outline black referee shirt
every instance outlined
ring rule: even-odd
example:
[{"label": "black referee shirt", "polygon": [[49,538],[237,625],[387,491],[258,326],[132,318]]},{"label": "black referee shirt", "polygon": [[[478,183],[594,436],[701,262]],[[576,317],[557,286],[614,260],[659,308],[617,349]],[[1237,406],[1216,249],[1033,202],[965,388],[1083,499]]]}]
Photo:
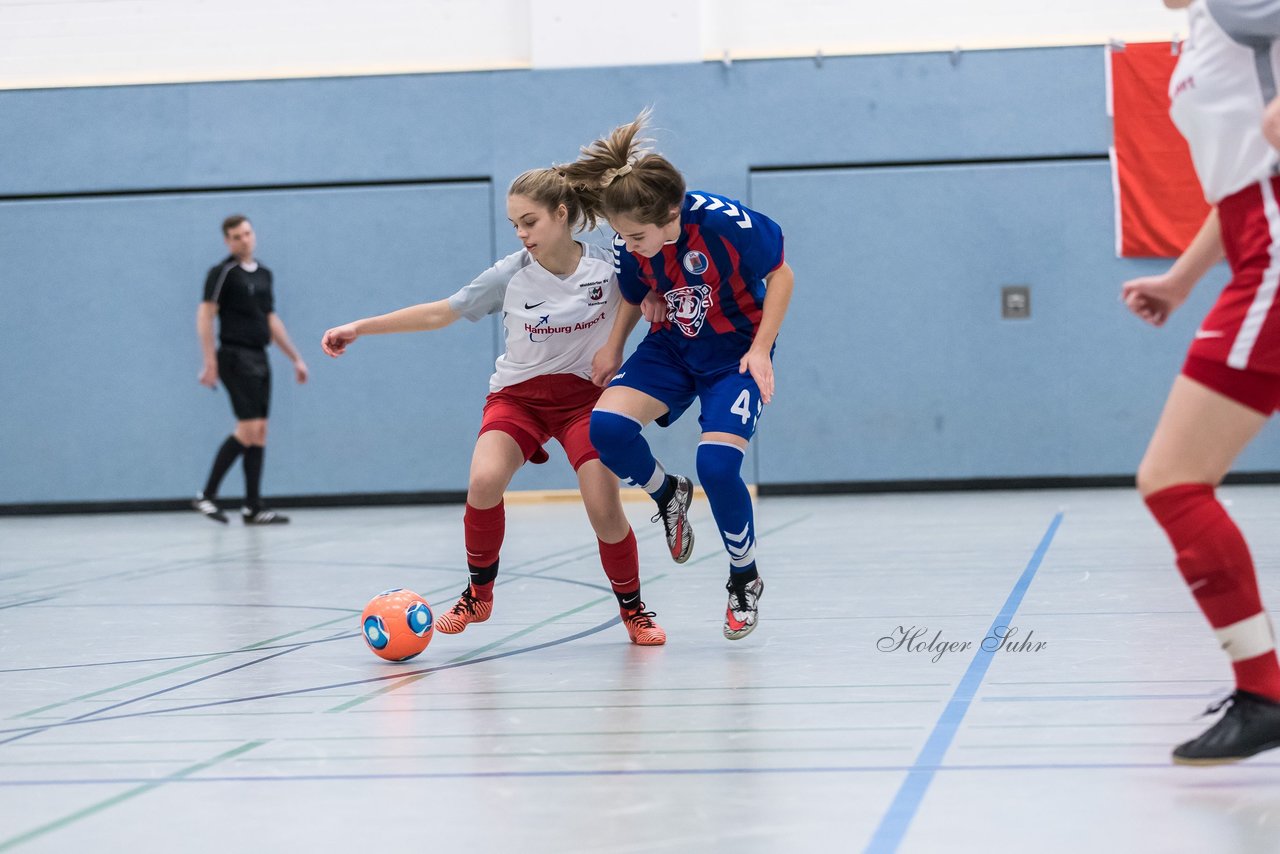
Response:
[{"label": "black referee shirt", "polygon": [[252,272],[245,270],[234,256],[230,256],[209,270],[204,287],[204,301],[217,303],[219,310],[219,339],[221,344],[245,347],[264,348],[270,343],[270,331],[267,316],[274,311],[273,278],[270,270],[261,264]]}]

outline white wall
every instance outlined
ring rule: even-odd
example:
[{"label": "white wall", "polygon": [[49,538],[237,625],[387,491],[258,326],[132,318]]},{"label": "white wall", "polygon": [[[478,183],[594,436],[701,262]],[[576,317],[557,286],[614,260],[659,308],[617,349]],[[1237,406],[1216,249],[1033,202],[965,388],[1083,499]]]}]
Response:
[{"label": "white wall", "polygon": [[327,76],[528,67],[529,0],[0,0],[0,88],[17,88],[188,81]]},{"label": "white wall", "polygon": [[772,57],[1054,45],[1166,39],[1185,27],[1182,14],[1167,12],[1158,0],[797,0],[641,0],[603,4],[596,0],[349,0],[0,0],[0,89],[190,81],[639,64]]},{"label": "white wall", "polygon": [[780,5],[775,0],[704,0],[704,50],[708,58],[720,58],[727,50],[731,57],[748,58],[814,54],[819,49],[825,54],[885,53],[1076,44],[1099,44],[1114,40],[1166,40],[1185,27],[1185,13],[1168,11],[1159,0],[807,0]]}]

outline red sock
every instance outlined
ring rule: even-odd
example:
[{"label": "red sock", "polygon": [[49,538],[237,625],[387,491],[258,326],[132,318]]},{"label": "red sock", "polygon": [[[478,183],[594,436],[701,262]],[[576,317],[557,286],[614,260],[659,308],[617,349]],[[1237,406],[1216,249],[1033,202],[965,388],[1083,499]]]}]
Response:
[{"label": "red sock", "polygon": [[492,590],[497,571],[497,563],[505,531],[505,511],[503,502],[499,502],[496,506],[485,509],[478,509],[467,503],[464,514],[464,538],[473,594],[482,601],[492,601]]},{"label": "red sock", "polygon": [[1164,489],[1147,497],[1147,505],[1168,536],[1175,550],[1177,565],[1197,602],[1232,661],[1238,688],[1280,701],[1280,664],[1277,660],[1270,624],[1262,606],[1253,563],[1243,536],[1215,496],[1213,486],[1206,484],[1181,484]]},{"label": "red sock", "polygon": [[640,586],[637,542],[633,532],[630,528],[626,537],[619,542],[610,544],[598,539],[598,544],[602,565],[622,609],[635,610],[640,602]]}]

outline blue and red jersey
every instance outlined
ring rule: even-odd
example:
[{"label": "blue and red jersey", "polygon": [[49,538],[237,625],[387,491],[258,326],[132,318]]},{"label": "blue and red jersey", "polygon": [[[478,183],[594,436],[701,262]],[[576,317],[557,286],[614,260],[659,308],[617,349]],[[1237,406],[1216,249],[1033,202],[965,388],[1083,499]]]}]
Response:
[{"label": "blue and red jersey", "polygon": [[701,191],[687,191],[680,213],[680,237],[651,259],[631,254],[620,237],[614,237],[614,264],[621,293],[630,303],[639,304],[650,290],[667,300],[668,321],[652,326],[650,334],[669,336],[690,345],[692,339],[706,340],[716,350],[731,349],[746,352],[761,322],[766,287],[764,279],[784,262],[783,237],[780,227],[767,217],[729,198]]}]

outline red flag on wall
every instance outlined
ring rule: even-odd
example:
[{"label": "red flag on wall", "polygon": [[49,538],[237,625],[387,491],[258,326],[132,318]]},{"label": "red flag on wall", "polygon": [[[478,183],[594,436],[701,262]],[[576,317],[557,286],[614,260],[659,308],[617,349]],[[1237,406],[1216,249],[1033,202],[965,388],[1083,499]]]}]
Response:
[{"label": "red flag on wall", "polygon": [[1114,145],[1111,156],[1116,198],[1117,253],[1122,257],[1176,257],[1190,243],[1209,212],[1185,142],[1169,117],[1168,85],[1178,58],[1175,46],[1170,42],[1132,44],[1107,48],[1108,101],[1114,122]]}]

